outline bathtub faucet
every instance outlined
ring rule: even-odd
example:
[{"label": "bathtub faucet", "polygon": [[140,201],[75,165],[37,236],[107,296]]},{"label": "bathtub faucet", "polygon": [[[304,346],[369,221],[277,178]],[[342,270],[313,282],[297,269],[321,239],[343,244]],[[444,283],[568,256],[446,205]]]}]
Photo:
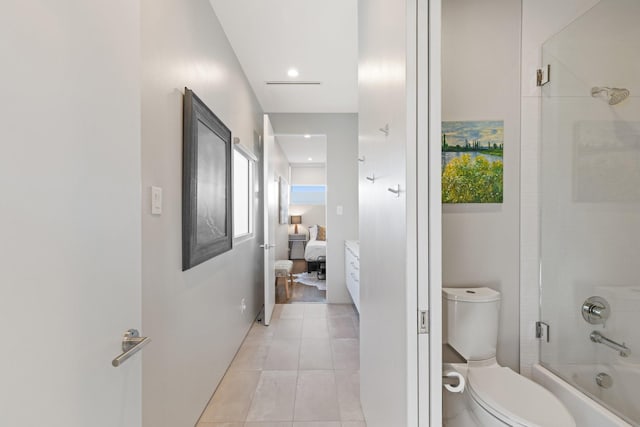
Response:
[{"label": "bathtub faucet", "polygon": [[621,357],[627,357],[631,354],[631,350],[627,347],[624,342],[621,344],[607,338],[598,331],[594,331],[590,333],[590,338],[592,342],[599,343],[603,344],[619,352]]}]

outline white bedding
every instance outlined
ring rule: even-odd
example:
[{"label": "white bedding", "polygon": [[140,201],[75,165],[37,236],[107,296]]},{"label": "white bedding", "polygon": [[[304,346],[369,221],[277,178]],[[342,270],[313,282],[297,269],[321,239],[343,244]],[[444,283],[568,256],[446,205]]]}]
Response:
[{"label": "white bedding", "polygon": [[326,241],[311,240],[306,244],[305,255],[305,261],[317,261],[319,256],[326,256]]}]

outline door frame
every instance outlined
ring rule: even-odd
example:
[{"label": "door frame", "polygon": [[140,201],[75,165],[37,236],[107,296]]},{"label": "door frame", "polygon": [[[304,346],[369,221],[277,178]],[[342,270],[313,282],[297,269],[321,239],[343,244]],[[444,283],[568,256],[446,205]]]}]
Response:
[{"label": "door frame", "polygon": [[275,246],[275,224],[277,212],[277,200],[275,197],[275,177],[272,159],[272,151],[275,145],[275,134],[268,114],[264,114],[263,123],[263,214],[263,242],[261,246],[264,250],[263,280],[264,298],[263,324],[267,326],[270,324],[275,305]]},{"label": "door frame", "polygon": [[418,312],[426,310],[428,314],[428,334],[418,334],[418,426],[442,426],[442,296],[442,213],[441,190],[441,154],[440,150],[441,126],[441,15],[442,0],[418,0],[417,11],[417,114],[417,125],[418,233]]}]

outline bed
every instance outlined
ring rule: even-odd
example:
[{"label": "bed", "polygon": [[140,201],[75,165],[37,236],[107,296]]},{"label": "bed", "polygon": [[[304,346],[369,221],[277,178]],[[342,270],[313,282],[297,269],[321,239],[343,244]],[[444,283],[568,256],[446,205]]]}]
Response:
[{"label": "bed", "polygon": [[306,261],[309,262],[317,261],[318,257],[322,256],[326,257],[326,247],[327,241],[311,240],[307,242],[304,256]]},{"label": "bed", "polygon": [[309,227],[309,240],[306,245],[304,257],[307,262],[307,272],[310,273],[314,271],[318,271],[320,280],[321,280],[326,272],[326,252],[327,244],[326,240],[317,240],[319,226],[314,225]]}]

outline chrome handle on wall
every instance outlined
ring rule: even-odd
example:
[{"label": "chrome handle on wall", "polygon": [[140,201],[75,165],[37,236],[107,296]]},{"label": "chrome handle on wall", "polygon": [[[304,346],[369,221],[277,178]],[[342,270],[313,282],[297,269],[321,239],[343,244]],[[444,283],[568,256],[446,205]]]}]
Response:
[{"label": "chrome handle on wall", "polygon": [[597,296],[592,296],[583,302],[581,309],[582,315],[585,321],[591,324],[604,324],[610,313],[610,307],[608,303],[604,298]]},{"label": "chrome handle on wall", "polygon": [[619,352],[620,357],[627,357],[631,354],[631,350],[627,347],[624,342],[621,344],[609,339],[597,331],[593,331],[590,335],[591,342],[599,343],[611,348]]},{"label": "chrome handle on wall", "polygon": [[138,330],[134,329],[130,329],[124,333],[122,344],[122,349],[123,353],[116,357],[112,362],[112,366],[118,367],[127,360],[133,355],[139,351],[152,340],[148,337],[140,337]]},{"label": "chrome handle on wall", "polygon": [[367,176],[366,179],[367,180],[371,182],[371,183],[375,183],[375,176],[373,173],[371,177]]}]

